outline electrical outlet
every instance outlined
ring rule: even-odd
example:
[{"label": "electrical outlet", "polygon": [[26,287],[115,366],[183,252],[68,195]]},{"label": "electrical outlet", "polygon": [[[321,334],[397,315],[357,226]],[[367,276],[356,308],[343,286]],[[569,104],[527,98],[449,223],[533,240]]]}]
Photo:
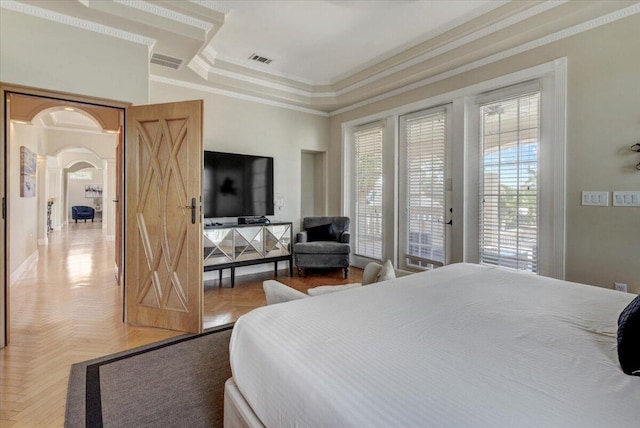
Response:
[{"label": "electrical outlet", "polygon": [[614,289],[618,291],[625,292],[627,292],[627,284],[614,282]]}]

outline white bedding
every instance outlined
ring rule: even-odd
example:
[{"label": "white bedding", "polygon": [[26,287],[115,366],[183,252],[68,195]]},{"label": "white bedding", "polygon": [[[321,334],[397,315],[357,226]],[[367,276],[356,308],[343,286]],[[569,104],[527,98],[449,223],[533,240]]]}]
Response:
[{"label": "white bedding", "polygon": [[458,264],[377,284],[256,309],[238,320],[231,339],[230,358],[233,377],[242,395],[266,427],[308,426],[325,427],[412,427],[640,427],[640,378],[625,375],[619,367],[616,348],[617,316],[635,296],[610,290],[470,264]]}]

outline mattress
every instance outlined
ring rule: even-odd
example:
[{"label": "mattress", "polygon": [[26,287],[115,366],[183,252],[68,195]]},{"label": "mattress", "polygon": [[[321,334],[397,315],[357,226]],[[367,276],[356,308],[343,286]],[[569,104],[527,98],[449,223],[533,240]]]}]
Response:
[{"label": "mattress", "polygon": [[259,420],[267,427],[307,426],[328,427],[386,427],[393,426],[482,427],[510,426],[527,427],[640,427],[640,378],[623,374],[616,355],[617,317],[634,295],[497,268],[468,264],[453,265],[373,285],[255,309],[236,322],[230,344],[230,362],[236,386]]}]

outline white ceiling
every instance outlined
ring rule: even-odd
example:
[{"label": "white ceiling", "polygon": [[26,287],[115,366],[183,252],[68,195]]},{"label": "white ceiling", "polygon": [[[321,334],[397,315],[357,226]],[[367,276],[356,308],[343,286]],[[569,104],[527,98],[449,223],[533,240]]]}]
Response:
[{"label": "white ceiling", "polygon": [[[181,60],[181,65],[176,69],[150,63],[150,80],[184,86],[324,115],[336,114],[458,74],[592,28],[639,12],[639,2],[628,6],[627,2],[543,0],[266,0],[1,0],[0,7],[148,46],[150,55],[160,54]],[[248,59],[253,53],[273,60],[269,65]]]},{"label": "white ceiling", "polygon": [[[152,76],[231,91],[303,107],[329,111],[337,106],[337,94],[332,86],[388,58],[509,2],[501,0],[199,0],[1,0],[0,7],[148,45],[151,52],[183,60],[180,68],[175,70],[152,63],[150,69]],[[253,53],[273,59],[268,65],[248,59]]]},{"label": "white ceiling", "polygon": [[[476,0],[438,1],[412,0],[347,1],[343,0],[266,1],[244,0],[216,1],[229,10],[225,17],[225,23],[209,44],[217,59],[247,67],[255,67],[265,72],[279,75],[314,85],[332,84],[423,41],[439,34],[506,2],[503,1]],[[270,64],[264,65],[247,59],[254,53],[273,60]]]}]

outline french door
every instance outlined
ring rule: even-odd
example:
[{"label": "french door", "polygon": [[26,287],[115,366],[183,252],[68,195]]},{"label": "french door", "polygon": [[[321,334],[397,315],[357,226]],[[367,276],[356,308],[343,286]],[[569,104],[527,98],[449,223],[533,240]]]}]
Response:
[{"label": "french door", "polygon": [[399,123],[400,176],[399,185],[399,266],[405,268],[432,268],[446,265],[449,259],[449,230],[451,223],[450,183],[447,150],[448,131],[447,110],[444,106],[400,116]]}]

